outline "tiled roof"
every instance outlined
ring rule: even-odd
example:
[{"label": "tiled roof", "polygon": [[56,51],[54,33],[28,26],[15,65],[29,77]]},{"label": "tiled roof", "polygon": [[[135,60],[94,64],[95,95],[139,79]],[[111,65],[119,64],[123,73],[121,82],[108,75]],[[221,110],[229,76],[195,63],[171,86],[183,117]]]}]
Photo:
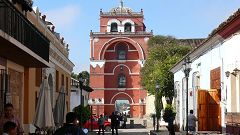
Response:
[{"label": "tiled roof", "polygon": [[230,23],[240,15],[240,7],[236,12],[231,15],[228,19],[223,22],[215,29],[209,34],[208,38],[209,38],[215,35],[218,31],[222,29]]},{"label": "tiled roof", "polygon": [[206,39],[204,38],[197,38],[195,39],[178,39],[179,41],[186,45],[190,46],[194,48],[200,45],[201,45],[201,43]]}]

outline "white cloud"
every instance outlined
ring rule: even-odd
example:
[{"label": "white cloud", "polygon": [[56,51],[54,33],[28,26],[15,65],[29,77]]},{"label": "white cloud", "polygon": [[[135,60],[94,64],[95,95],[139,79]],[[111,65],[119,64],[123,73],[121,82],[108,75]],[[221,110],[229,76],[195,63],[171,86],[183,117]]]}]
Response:
[{"label": "white cloud", "polygon": [[80,8],[78,6],[74,5],[66,5],[66,6],[59,8],[54,9],[47,11],[47,20],[51,21],[56,26],[62,28],[70,26],[74,24],[74,22],[76,22],[80,14]]}]

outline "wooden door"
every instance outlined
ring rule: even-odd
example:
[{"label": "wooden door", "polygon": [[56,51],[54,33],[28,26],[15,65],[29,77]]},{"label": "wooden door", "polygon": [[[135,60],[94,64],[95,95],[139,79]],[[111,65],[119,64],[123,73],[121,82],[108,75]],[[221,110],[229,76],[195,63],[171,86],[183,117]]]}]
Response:
[{"label": "wooden door", "polygon": [[198,90],[198,130],[201,131],[207,131],[207,118],[208,118],[206,114],[208,113],[206,113],[207,111],[207,94],[208,94],[206,90]]},{"label": "wooden door", "polygon": [[209,131],[220,131],[221,129],[221,117],[220,100],[220,95],[218,90],[211,90],[209,91],[208,92],[208,112],[207,110],[208,116],[208,125]]},{"label": "wooden door", "polygon": [[211,91],[203,90],[199,90],[198,93],[198,130],[201,131],[220,131],[221,129],[221,116],[219,92],[218,90],[209,90]]}]

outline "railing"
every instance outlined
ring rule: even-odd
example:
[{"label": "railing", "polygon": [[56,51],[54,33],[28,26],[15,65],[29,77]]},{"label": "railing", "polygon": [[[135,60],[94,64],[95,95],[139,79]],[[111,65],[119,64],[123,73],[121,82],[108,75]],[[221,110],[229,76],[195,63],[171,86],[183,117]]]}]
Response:
[{"label": "railing", "polygon": [[128,12],[130,13],[126,12],[101,12],[101,16],[119,16],[117,15],[122,16],[143,16],[143,13],[141,12]]},{"label": "railing", "polygon": [[7,0],[0,0],[0,30],[1,30],[9,35],[18,41],[26,47],[31,50],[42,58],[47,61],[49,61],[49,49],[50,43],[48,39],[25,17],[24,17],[22,13],[21,13]]},{"label": "railing", "polygon": [[118,34],[123,35],[135,36],[142,35],[153,35],[153,32],[139,31],[135,31],[137,32],[93,32],[90,34],[95,35],[120,35]]}]

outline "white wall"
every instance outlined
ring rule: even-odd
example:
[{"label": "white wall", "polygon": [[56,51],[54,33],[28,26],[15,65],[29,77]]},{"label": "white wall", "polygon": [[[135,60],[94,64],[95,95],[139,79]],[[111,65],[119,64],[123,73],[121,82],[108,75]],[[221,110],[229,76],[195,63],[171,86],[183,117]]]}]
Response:
[{"label": "white wall", "polygon": [[149,95],[151,96],[147,96],[146,99],[146,116],[150,116],[151,114],[155,114],[155,105],[154,100],[155,102],[155,96],[153,95]]},{"label": "white wall", "polygon": [[[80,105],[81,98],[80,94],[81,96],[81,93],[79,89],[80,88],[72,87],[71,86],[71,90],[75,90],[77,91],[75,92],[73,92],[71,91],[70,104],[70,110],[72,111],[75,107]],[[84,105],[85,107],[88,103],[88,92],[87,93],[84,89],[82,92],[82,95],[83,93],[84,97],[87,97],[87,99],[84,99]]]},{"label": "white wall", "polygon": [[[195,72],[199,72],[200,78],[200,87],[199,89],[205,90],[209,90],[210,88],[210,71],[220,66],[221,66],[221,62],[222,60],[221,56],[222,50],[221,52],[221,48],[219,45],[204,53],[200,56],[193,60],[192,59],[192,63],[191,67],[192,69],[189,75],[188,88],[188,112],[189,114],[189,110],[194,110],[195,115],[197,115],[197,92],[193,87],[193,73]],[[176,122],[180,124],[180,127],[183,127],[185,125],[186,109],[186,86],[185,82],[183,85],[183,82],[184,74],[181,69],[174,74],[174,82],[179,82],[180,87],[178,96],[179,102],[179,110],[176,111],[181,114],[177,115],[181,118]],[[190,93],[192,93],[192,96],[190,96]]]},{"label": "white wall", "polygon": [[[213,43],[209,49],[205,52],[198,56],[193,60],[192,61],[192,65],[191,67],[192,69],[189,76],[189,92],[192,91],[192,78],[193,73],[198,71],[200,74],[200,89],[205,90],[209,90],[210,88],[210,71],[218,67],[221,67],[221,99],[222,121],[222,126],[225,127],[225,122],[224,117],[226,109],[230,112],[231,112],[231,89],[230,76],[228,79],[225,75],[225,72],[228,71],[233,72],[233,69],[236,68],[240,69],[240,35],[238,34],[227,39],[220,43]],[[178,81],[180,86],[178,97],[180,102],[179,110],[178,110],[180,118],[177,122],[181,125],[185,124],[183,122],[185,118],[185,102],[186,102],[184,97],[182,97],[183,92],[182,87],[182,80],[184,77],[183,71],[179,70],[174,74],[174,82]],[[236,82],[236,87],[237,91],[236,96],[237,101],[236,102],[237,106],[237,110],[240,111],[240,95],[239,74],[236,78],[237,84]],[[188,110],[192,109],[195,110],[195,114],[197,114],[197,98],[193,99],[194,96],[189,96],[189,106]],[[194,93],[196,98],[198,93],[193,91],[193,95]],[[186,92],[185,90],[184,93]]]}]

